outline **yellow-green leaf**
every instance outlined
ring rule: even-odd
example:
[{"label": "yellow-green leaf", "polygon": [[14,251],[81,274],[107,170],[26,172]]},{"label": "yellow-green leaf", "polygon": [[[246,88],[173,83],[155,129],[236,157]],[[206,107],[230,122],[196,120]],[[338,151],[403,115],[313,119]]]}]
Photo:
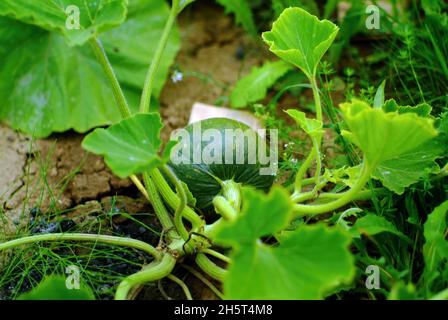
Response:
[{"label": "yellow-green leaf", "polygon": [[384,112],[382,109],[374,109],[366,103],[358,100],[354,100],[350,103],[345,103],[341,104],[341,109],[344,115],[344,118],[350,131],[343,131],[343,135],[362,150],[367,160],[372,168],[382,162],[396,157],[414,149],[438,134],[433,124],[433,120],[421,117],[414,113]]}]

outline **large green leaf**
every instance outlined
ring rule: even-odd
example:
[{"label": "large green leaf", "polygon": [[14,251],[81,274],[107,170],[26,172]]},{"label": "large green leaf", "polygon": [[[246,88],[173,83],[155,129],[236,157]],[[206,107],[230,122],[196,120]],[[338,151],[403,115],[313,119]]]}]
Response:
[{"label": "large green leaf", "polygon": [[320,20],[306,11],[300,8],[287,8],[274,23],[271,31],[263,33],[263,39],[269,45],[272,52],[284,60],[300,68],[309,78],[314,77],[319,63],[325,53],[331,45],[335,38],[338,32],[338,27],[328,20]]},{"label": "large green leaf", "polygon": [[429,215],[427,220],[424,225],[424,233],[425,243],[423,247],[423,254],[425,262],[425,275],[428,276],[439,268],[444,260],[446,265],[448,262],[448,240],[446,240],[446,235],[448,231],[447,221],[448,209],[448,201],[446,201],[439,206]]},{"label": "large green leaf", "polygon": [[94,300],[95,298],[93,293],[91,289],[85,285],[80,283],[80,289],[68,289],[66,283],[66,277],[53,275],[45,278],[39,285],[29,292],[21,295],[18,300]]},{"label": "large green leaf", "polygon": [[118,176],[123,178],[149,170],[162,164],[168,161],[169,153],[172,144],[169,145],[162,158],[158,154],[161,144],[160,135],[160,131],[163,126],[158,112],[149,114],[137,114],[105,129],[101,128],[97,129],[85,137],[82,146],[87,150],[93,153],[104,156],[105,161],[111,170]]},{"label": "large green leaf", "polygon": [[[117,122],[120,118],[110,86],[101,68],[88,45],[70,48],[60,35],[7,18],[0,17],[0,60],[3,64],[0,70],[0,119],[5,120],[15,128],[40,137],[46,137],[51,133],[74,129],[79,132],[85,132],[93,127]],[[170,11],[164,0],[130,0],[127,20],[119,27],[102,34],[102,39],[107,53],[130,102],[136,101],[143,85],[147,68],[155,51],[155,47]],[[179,47],[178,32],[174,31],[162,60],[155,83],[154,93],[158,96]],[[136,109],[137,105],[131,104],[131,108]]]},{"label": "large green leaf", "polygon": [[257,37],[258,35],[258,31],[256,27],[251,9],[249,4],[249,0],[215,0],[225,8],[227,14],[230,13],[234,14],[236,19],[236,23],[242,25],[244,29],[252,35],[252,36]]},{"label": "large green leaf", "polygon": [[251,73],[238,81],[230,96],[230,102],[232,107],[237,108],[245,107],[250,103],[257,102],[265,97],[269,88],[280,78],[292,69],[292,65],[282,61],[277,61],[275,62],[266,62],[262,67],[253,68]]},{"label": "large green leaf", "polygon": [[[0,15],[14,18],[28,24],[32,24],[49,31],[56,31],[63,35],[69,45],[81,45],[93,37],[99,32],[103,31],[120,24],[125,20],[127,2],[123,0],[25,0],[2,0],[0,3]],[[70,26],[70,17],[79,17],[79,26]]]},{"label": "large green leaf", "polygon": [[324,297],[339,285],[350,281],[355,273],[354,260],[348,249],[350,238],[346,233],[339,229],[331,229],[325,225],[301,226],[296,230],[280,237],[280,244],[276,246],[270,246],[261,242],[260,237],[276,233],[284,228],[290,217],[292,206],[287,193],[279,187],[275,187],[268,196],[252,190],[245,190],[243,196],[243,209],[237,220],[225,225],[217,234],[218,241],[234,246],[231,264],[224,280],[224,289],[225,297],[229,299],[320,299]]},{"label": "large green leaf", "polygon": [[343,135],[360,148],[363,152],[368,162],[373,168],[384,161],[390,160],[415,149],[438,134],[433,125],[433,120],[421,117],[414,113],[405,113],[391,112],[387,113],[380,109],[374,109],[366,103],[358,100],[353,100],[353,102],[341,104],[341,109],[344,115],[344,118],[351,132],[343,130]]}]

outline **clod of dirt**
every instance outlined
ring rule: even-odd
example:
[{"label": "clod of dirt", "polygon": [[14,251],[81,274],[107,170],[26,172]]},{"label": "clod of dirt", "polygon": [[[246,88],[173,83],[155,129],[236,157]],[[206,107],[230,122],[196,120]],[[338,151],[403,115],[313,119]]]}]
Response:
[{"label": "clod of dirt", "polygon": [[77,206],[63,216],[73,220],[75,223],[79,224],[83,223],[88,220],[95,220],[97,215],[103,212],[103,209],[101,205],[98,201],[94,200],[90,201],[88,201],[85,203]]}]

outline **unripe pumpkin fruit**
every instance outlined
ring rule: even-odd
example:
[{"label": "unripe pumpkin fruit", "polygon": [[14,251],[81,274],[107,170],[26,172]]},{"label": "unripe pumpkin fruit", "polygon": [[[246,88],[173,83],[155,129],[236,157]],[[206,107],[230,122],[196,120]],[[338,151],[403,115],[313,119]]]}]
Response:
[{"label": "unripe pumpkin fruit", "polygon": [[[186,163],[173,162],[173,153],[169,165],[173,170],[179,179],[185,183],[196,200],[196,207],[205,210],[210,209],[214,197],[222,193],[223,189],[225,183],[230,181],[245,186],[251,186],[261,190],[268,191],[272,185],[275,178],[273,175],[260,175],[260,169],[269,165],[261,165],[258,158],[258,149],[261,143],[265,144],[267,151],[266,140],[259,138],[258,134],[245,124],[241,122],[225,118],[212,118],[196,122],[185,127],[183,133],[188,133],[188,135],[182,135],[182,138],[172,152],[178,152],[179,158]],[[238,147],[236,142],[226,146],[226,130],[232,130],[235,134],[236,130],[253,134],[256,138],[256,157],[255,162],[249,161],[250,148],[248,139],[244,138],[244,143],[242,151],[244,155],[242,163],[236,163],[237,155],[241,157],[241,148]],[[220,150],[221,157],[217,156],[216,159],[220,158],[222,163],[206,163],[202,158],[203,150]],[[213,136],[219,133],[219,139],[205,139],[195,140],[195,132],[197,133],[200,126],[200,135],[211,128],[214,132]],[[185,155],[181,152],[181,144],[188,143],[190,152]],[[200,163],[194,163],[194,153],[202,155]],[[226,152],[233,154],[233,159],[230,164],[226,159]]]}]

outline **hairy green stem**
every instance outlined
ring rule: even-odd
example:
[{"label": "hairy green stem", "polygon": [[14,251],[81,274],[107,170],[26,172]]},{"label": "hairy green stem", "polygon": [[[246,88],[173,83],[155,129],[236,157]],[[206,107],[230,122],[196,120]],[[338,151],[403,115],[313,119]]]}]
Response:
[{"label": "hairy green stem", "polygon": [[231,221],[235,219],[237,215],[237,211],[235,209],[225,197],[221,196],[218,195],[213,198],[213,204],[217,213],[218,213],[225,219]]},{"label": "hairy green stem", "polygon": [[149,196],[144,186],[140,181],[137,176],[131,174],[130,179],[138,189],[148,201],[150,201]]},{"label": "hairy green stem", "polygon": [[166,165],[162,166],[163,171],[173,184],[174,184],[177,191],[180,202],[178,206],[175,210],[174,219],[174,224],[176,228],[182,239],[187,240],[189,236],[189,234],[184,225],[182,219],[184,210],[187,204],[187,198],[186,193],[184,187],[181,182],[172,170]]},{"label": "hairy green stem", "polygon": [[209,239],[214,239],[216,236],[216,232],[225,224],[227,220],[226,221],[223,217],[221,218],[211,224],[209,224],[205,225],[203,231],[203,235]]},{"label": "hairy green stem", "polygon": [[301,180],[301,187],[310,185],[314,184],[315,180],[315,178],[313,177],[309,178],[306,178]]},{"label": "hairy green stem", "polygon": [[320,142],[315,138],[313,138],[313,147],[315,151],[316,155],[316,165],[315,178],[315,183],[316,187],[318,187],[322,168],[322,163],[320,151]]},{"label": "hairy green stem", "polygon": [[130,110],[120,85],[111,65],[108,59],[100,40],[96,38],[92,38],[89,42],[93,51],[95,56],[102,67],[112,87],[112,91],[115,99],[117,103],[122,118],[127,118],[131,116],[131,110]]},{"label": "hairy green stem", "polygon": [[[317,85],[316,78],[314,75],[313,77],[309,79],[310,81],[314,99],[315,103],[316,117],[317,120],[323,123],[323,116],[322,109],[321,100],[318,87]],[[321,138],[318,139],[319,144],[320,146],[320,142]]]},{"label": "hairy green stem", "polygon": [[167,44],[170,34],[176,19],[178,12],[174,5],[172,7],[161,38],[159,42],[155,53],[152,59],[149,69],[147,73],[143,91],[141,98],[140,105],[140,112],[145,113],[149,112],[150,108],[151,98],[154,82],[160,61]]},{"label": "hairy green stem", "polygon": [[226,263],[230,263],[230,258],[223,254],[219,252],[209,248],[202,250],[202,253],[208,254],[225,262]]},{"label": "hairy green stem", "polygon": [[[317,163],[316,171],[314,179],[314,183],[317,185],[319,182],[321,170],[321,159],[320,148],[322,137],[322,133],[316,138],[312,138],[313,144],[312,151],[308,155],[306,159],[300,168],[296,176],[295,183],[295,191],[293,197],[298,195],[301,191],[302,185],[302,181],[307,171],[310,167],[315,158]],[[317,86],[315,75],[309,78],[311,86],[315,103],[316,119],[322,123],[323,123],[323,119],[321,101],[319,90]]]},{"label": "hairy green stem", "polygon": [[[359,192],[353,197],[352,201],[367,200],[371,199],[374,195],[382,194],[386,194],[387,190],[383,188],[374,188],[376,189],[368,190],[363,190]],[[345,193],[321,193],[318,199],[338,199],[345,195],[343,194]]]},{"label": "hairy green stem", "polygon": [[357,181],[355,185],[348,191],[342,194],[340,198],[328,203],[317,205],[306,205],[298,204],[294,205],[294,210],[295,216],[314,215],[330,212],[339,208],[345,205],[353,200],[358,193],[362,190],[369,179],[372,171],[366,161],[364,160],[360,176]]},{"label": "hairy green stem", "polygon": [[160,222],[164,230],[166,230],[171,238],[177,238],[177,233],[175,229],[174,230],[174,225],[172,220],[167,210],[166,209],[164,204],[157,191],[156,187],[154,183],[146,171],[143,175],[144,181],[150,201],[153,207],[158,219]]},{"label": "hairy green stem", "polygon": [[152,263],[146,267],[141,271],[133,274],[125,278],[119,285],[116,292],[115,297],[116,300],[126,300],[128,297],[129,291],[134,287],[141,284],[158,280],[163,278],[167,276],[171,273],[174,268],[176,264],[176,259],[172,255],[168,254],[164,254],[161,260],[156,263]]},{"label": "hairy green stem", "polygon": [[95,242],[112,245],[128,247],[141,250],[153,256],[157,260],[161,260],[161,253],[151,245],[145,242],[129,238],[111,236],[105,235],[89,234],[67,233],[56,233],[52,234],[46,234],[30,236],[8,241],[0,244],[0,251],[9,249],[28,244],[40,242],[67,241],[76,241]]},{"label": "hairy green stem", "polygon": [[296,193],[291,196],[291,200],[295,203],[298,203],[306,201],[317,197],[320,190],[327,185],[327,181],[322,181],[318,183],[320,184],[316,184],[312,191],[307,192],[298,194]]},{"label": "hairy green stem", "polygon": [[222,282],[225,274],[228,271],[218,266],[212,261],[203,253],[198,253],[196,256],[195,261],[198,266],[208,275],[214,279],[215,279]]},{"label": "hairy green stem", "polygon": [[[305,175],[315,157],[316,153],[316,151],[313,147],[313,149],[308,155],[306,159],[301,166],[298,171],[296,175],[295,182],[295,190],[294,194],[300,194],[303,184],[302,182]],[[315,180],[314,177],[313,180]]]},{"label": "hairy green stem", "polygon": [[[316,171],[314,179],[314,183],[317,185],[319,182],[321,170],[321,160],[320,147],[322,139],[322,133],[316,138],[312,137],[313,145],[312,150],[309,154],[297,173],[295,181],[295,189],[293,197],[300,195],[302,187],[302,181],[307,171],[310,167],[314,159],[316,159],[317,165]],[[309,78],[311,86],[315,103],[316,119],[322,123],[323,123],[322,105],[319,90],[317,84],[315,74]]]},{"label": "hairy green stem", "polygon": [[[180,201],[179,197],[173,191],[162,175],[158,169],[155,169],[150,172],[151,177],[160,193],[163,198],[170,207],[174,210],[179,207]],[[193,230],[199,230],[201,226],[203,226],[204,222],[196,213],[194,210],[187,206],[183,210],[182,216],[186,219],[192,224]]]}]

